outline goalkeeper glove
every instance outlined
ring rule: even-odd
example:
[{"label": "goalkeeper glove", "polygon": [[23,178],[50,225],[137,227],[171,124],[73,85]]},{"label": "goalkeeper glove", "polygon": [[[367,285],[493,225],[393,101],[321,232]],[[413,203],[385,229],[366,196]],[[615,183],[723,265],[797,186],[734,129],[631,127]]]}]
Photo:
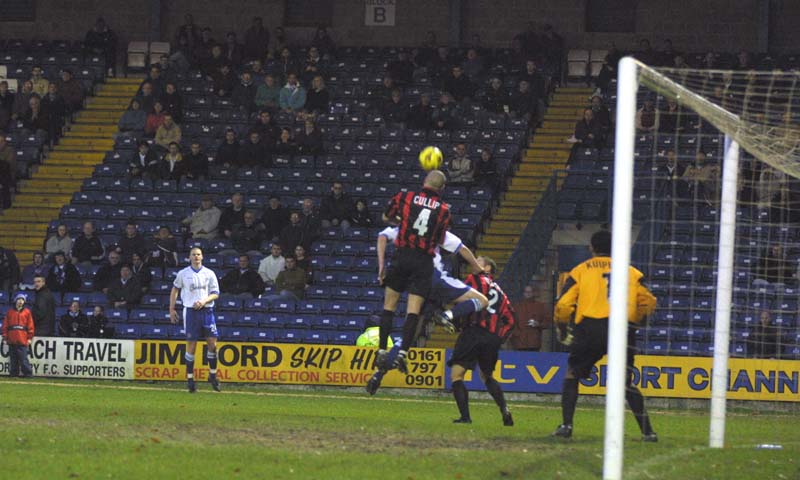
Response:
[{"label": "goalkeeper glove", "polygon": [[571,322],[568,324],[558,324],[558,341],[562,344],[566,346],[570,346],[573,342],[574,338],[573,331],[573,325]]}]

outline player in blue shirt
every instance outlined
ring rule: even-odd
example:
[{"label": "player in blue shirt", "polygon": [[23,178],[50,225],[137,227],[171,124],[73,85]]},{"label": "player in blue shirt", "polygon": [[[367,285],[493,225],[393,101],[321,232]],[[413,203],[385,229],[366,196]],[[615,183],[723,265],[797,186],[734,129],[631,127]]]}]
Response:
[{"label": "player in blue shirt", "polygon": [[185,358],[186,362],[187,384],[190,393],[194,393],[196,389],[194,378],[194,355],[198,339],[206,338],[207,348],[207,357],[209,364],[209,382],[215,391],[220,391],[220,385],[216,376],[217,370],[217,352],[216,345],[218,334],[214,313],[214,301],[218,299],[220,290],[216,273],[202,265],[203,253],[200,248],[195,247],[190,252],[190,259],[191,265],[178,272],[171,291],[169,308],[171,323],[176,324],[180,318],[176,309],[176,301],[180,293],[183,309],[183,319],[187,342]]}]

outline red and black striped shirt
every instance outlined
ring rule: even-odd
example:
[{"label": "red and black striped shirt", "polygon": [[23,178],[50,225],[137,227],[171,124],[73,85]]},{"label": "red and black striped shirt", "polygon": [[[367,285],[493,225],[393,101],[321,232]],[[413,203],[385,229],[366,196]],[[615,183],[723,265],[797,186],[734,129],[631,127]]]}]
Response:
[{"label": "red and black striped shirt", "polygon": [[516,323],[514,311],[506,295],[500,287],[495,283],[490,275],[485,273],[482,273],[477,275],[473,274],[468,276],[465,283],[476,290],[485,295],[489,302],[487,308],[479,312],[472,314],[470,321],[472,324],[482,328],[495,335],[503,339],[507,338],[510,334]]},{"label": "red and black striped shirt", "polygon": [[446,231],[449,229],[451,216],[449,206],[442,202],[437,191],[426,188],[418,192],[398,192],[390,201],[385,213],[386,217],[393,220],[398,218],[398,235],[394,244],[399,248],[408,248],[422,251],[430,256],[434,256],[436,247],[443,242]]}]

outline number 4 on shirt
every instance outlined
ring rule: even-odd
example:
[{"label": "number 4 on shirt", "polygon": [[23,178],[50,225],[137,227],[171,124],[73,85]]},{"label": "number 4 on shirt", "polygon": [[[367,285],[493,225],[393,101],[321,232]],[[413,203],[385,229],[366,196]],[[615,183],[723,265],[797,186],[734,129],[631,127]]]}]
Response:
[{"label": "number 4 on shirt", "polygon": [[412,227],[420,236],[424,236],[428,230],[428,223],[430,218],[431,210],[427,208],[423,208],[420,212],[417,218]]}]

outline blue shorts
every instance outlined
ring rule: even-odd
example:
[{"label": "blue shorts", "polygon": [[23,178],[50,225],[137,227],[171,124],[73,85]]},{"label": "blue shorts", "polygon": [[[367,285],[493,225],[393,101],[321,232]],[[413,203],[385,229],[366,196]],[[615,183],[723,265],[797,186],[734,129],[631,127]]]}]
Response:
[{"label": "blue shorts", "polygon": [[453,278],[446,274],[442,274],[439,270],[434,269],[432,281],[432,286],[428,298],[435,302],[439,302],[446,305],[468,292],[471,288],[458,279]]},{"label": "blue shorts", "polygon": [[218,332],[213,308],[206,307],[196,311],[192,308],[183,308],[184,327],[187,341],[195,341],[208,338],[218,338]]}]

